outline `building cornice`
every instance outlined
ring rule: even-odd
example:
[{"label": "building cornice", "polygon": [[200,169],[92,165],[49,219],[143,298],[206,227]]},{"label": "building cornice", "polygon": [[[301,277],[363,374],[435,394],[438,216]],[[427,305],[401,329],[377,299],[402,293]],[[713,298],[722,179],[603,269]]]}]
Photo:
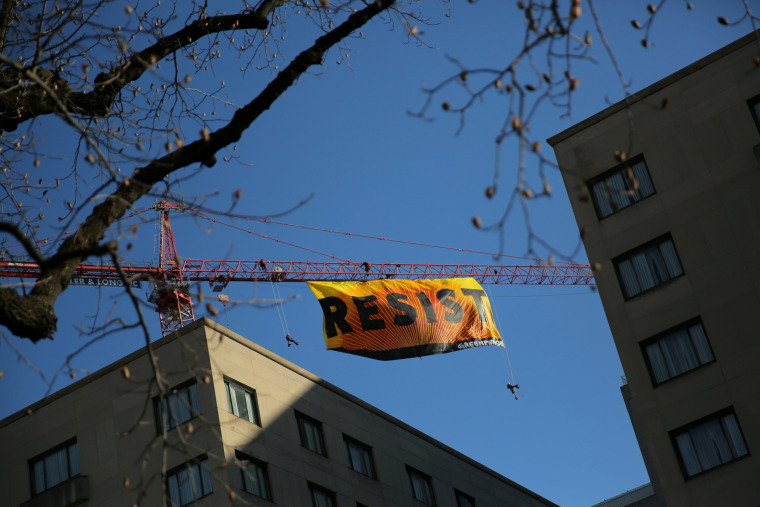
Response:
[{"label": "building cornice", "polygon": [[571,137],[597,123],[641,101],[689,75],[698,71],[753,42],[760,44],[760,30],[752,32],[704,57],[682,69],[660,80],[638,92],[633,94],[605,109],[559,133],[547,139],[548,144],[553,147]]},{"label": "building cornice", "polygon": [[30,416],[42,408],[113,372],[118,371],[128,364],[148,354],[148,347],[155,351],[166,345],[203,327],[215,333],[223,335],[225,339],[230,339],[331,392],[361,408],[463,461],[486,474],[547,505],[557,507],[554,503],[437,440],[355,396],[242,336],[207,318],[204,317],[106,366],[13,414],[0,421],[0,429],[25,417]]}]

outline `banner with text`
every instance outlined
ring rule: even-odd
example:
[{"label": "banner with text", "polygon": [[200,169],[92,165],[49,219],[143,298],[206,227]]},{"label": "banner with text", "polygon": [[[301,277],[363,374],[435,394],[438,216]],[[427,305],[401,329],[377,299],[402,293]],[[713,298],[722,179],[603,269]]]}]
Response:
[{"label": "banner with text", "polygon": [[504,346],[493,319],[490,303],[486,293],[475,279],[471,278],[426,280],[400,280],[388,279],[363,282],[307,282],[319,301],[324,315],[323,330],[328,350],[335,350],[381,360],[397,359],[444,353],[487,345]]},{"label": "banner with text", "polygon": [[[125,286],[124,282],[119,278],[88,277],[76,276],[71,278],[69,284],[70,286],[109,287],[121,288]],[[141,285],[139,280],[134,279],[129,282],[130,286],[134,288],[140,288]]]}]

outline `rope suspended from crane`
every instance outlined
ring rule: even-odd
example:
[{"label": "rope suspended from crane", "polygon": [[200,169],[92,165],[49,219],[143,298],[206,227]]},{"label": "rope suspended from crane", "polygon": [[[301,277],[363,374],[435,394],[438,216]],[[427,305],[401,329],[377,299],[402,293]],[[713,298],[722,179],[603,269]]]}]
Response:
[{"label": "rope suspended from crane", "polygon": [[[506,365],[508,371],[509,377],[507,384],[507,386],[516,399],[519,399],[514,389],[519,388],[519,384],[516,379],[512,365],[506,341],[502,336],[502,343],[504,346]],[[496,323],[496,327],[502,329],[500,318],[500,314],[492,304],[492,312]],[[485,287],[488,298],[492,300],[492,296],[488,286]]]},{"label": "rope suspended from crane", "polygon": [[278,315],[283,332],[288,342],[288,346],[290,346],[292,341],[294,341],[290,336],[288,323],[286,318],[284,305],[282,304],[283,300],[280,293],[279,287],[279,283],[275,283],[274,281],[269,281],[272,288],[273,296]]}]

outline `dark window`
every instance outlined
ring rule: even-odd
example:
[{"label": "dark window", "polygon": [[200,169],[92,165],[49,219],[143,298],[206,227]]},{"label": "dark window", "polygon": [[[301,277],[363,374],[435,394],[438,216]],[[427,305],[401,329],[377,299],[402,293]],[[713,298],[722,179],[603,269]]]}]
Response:
[{"label": "dark window", "polygon": [[194,382],[173,389],[164,399],[156,398],[155,401],[157,425],[160,433],[165,428],[168,430],[197,416],[201,411],[199,398],[197,384]]},{"label": "dark window", "polygon": [[736,417],[732,410],[714,415],[686,427],[670,432],[675,443],[685,475],[690,477],[749,454]]},{"label": "dark window", "polygon": [[309,484],[309,488],[313,507],[336,507],[336,497],[335,493],[320,486],[310,483]]},{"label": "dark window", "polygon": [[455,490],[455,494],[457,502],[457,507],[475,507],[475,499],[467,494],[460,492],[462,491]]},{"label": "dark window", "polygon": [[701,322],[692,322],[680,326],[667,332],[652,340],[646,341],[642,346],[653,381],[655,385],[659,384],[669,379],[676,377],[707,363],[714,361],[713,355]]},{"label": "dark window", "polygon": [[757,127],[760,131],[760,94],[747,101],[752,115]]},{"label": "dark window", "polygon": [[413,498],[427,505],[435,505],[435,500],[433,492],[431,477],[411,467],[407,466],[407,470],[410,480]]},{"label": "dark window", "polygon": [[224,380],[228,409],[229,412],[237,416],[247,420],[252,423],[260,425],[260,421],[259,417],[255,391],[237,384],[233,382]]},{"label": "dark window", "polygon": [[46,452],[45,454],[30,461],[32,490],[35,495],[80,474],[78,450],[77,442],[73,441]]},{"label": "dark window", "polygon": [[372,478],[376,477],[372,455],[372,451],[370,447],[356,440],[344,435],[349,462],[352,469],[362,474]]},{"label": "dark window", "polygon": [[671,279],[682,275],[683,271],[672,239],[668,236],[659,239],[642,247],[636,249],[617,258],[613,261],[617,270],[626,299],[630,298],[655,287]]},{"label": "dark window", "polygon": [[211,475],[209,471],[207,458],[202,458],[186,463],[167,474],[167,487],[169,495],[169,503],[170,507],[179,507],[193,503],[196,500],[212,493],[213,491]]},{"label": "dark window", "polygon": [[322,430],[322,424],[318,421],[296,411],[296,415],[299,431],[302,446],[322,456],[326,456],[326,450]]},{"label": "dark window", "polygon": [[240,465],[242,484],[242,489],[247,492],[267,500],[271,500],[271,495],[269,486],[267,468],[266,463],[236,451],[236,458],[240,461]]},{"label": "dark window", "polygon": [[597,214],[600,219],[604,218],[645,198],[656,193],[643,157],[639,156],[618,166],[596,178],[588,182]]}]

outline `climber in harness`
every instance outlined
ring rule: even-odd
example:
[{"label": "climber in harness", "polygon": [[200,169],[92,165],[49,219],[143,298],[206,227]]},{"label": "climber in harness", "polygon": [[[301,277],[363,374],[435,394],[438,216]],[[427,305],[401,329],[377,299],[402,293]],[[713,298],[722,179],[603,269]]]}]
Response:
[{"label": "climber in harness", "polygon": [[507,387],[514,396],[517,401],[518,397],[515,391],[515,389],[517,389],[520,387],[519,384],[513,384],[509,383],[508,382]]},{"label": "climber in harness", "polygon": [[289,347],[293,344],[297,346],[300,344],[292,338],[291,338],[289,334],[286,334],[286,338],[288,346]]}]

